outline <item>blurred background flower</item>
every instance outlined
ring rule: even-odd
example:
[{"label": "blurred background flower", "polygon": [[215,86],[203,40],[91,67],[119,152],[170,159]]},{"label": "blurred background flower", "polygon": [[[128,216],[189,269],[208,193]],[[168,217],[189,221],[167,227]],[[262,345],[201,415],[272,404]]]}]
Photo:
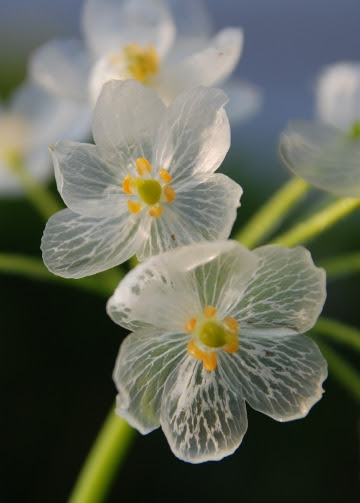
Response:
[{"label": "blurred background flower", "polygon": [[[3,501],[65,502],[79,469],[116,394],[111,376],[119,345],[126,333],[112,323],[105,313],[105,298],[60,284],[56,285],[2,274],[0,293],[2,324],[1,376],[3,406],[1,488]],[[330,373],[324,397],[304,420],[281,424],[249,409],[250,428],[242,445],[235,454],[222,462],[190,466],[173,457],[160,431],[146,437],[138,436],[107,501],[143,502],[151,495],[164,502],[175,496],[186,501],[240,499],[246,502],[260,501],[325,503],[358,501],[359,481],[359,415],[355,400]],[[207,0],[215,31],[230,25],[243,27],[245,38],[243,54],[235,75],[260,87],[264,96],[263,108],[248,122],[232,128],[232,146],[222,170],[240,183],[244,190],[237,226],[243,224],[259,205],[290,176],[277,159],[278,136],[290,118],[313,118],[315,79],[322,67],[340,60],[360,60],[359,35],[360,3],[355,0],[271,0]],[[0,8],[0,95],[5,99],[25,77],[27,60],[33,50],[51,38],[79,36],[79,20],[82,1],[18,0],[2,0]],[[14,252],[40,257],[39,247],[44,223],[26,200],[0,199],[0,252]],[[360,322],[357,297],[359,276],[329,282],[325,313],[357,326]],[[358,215],[354,215],[308,245],[316,263],[336,252],[359,249]],[[355,355],[339,347],[339,352],[356,366]],[[316,202],[320,194],[316,191],[309,199]],[[308,198],[301,210],[306,213]]]}]

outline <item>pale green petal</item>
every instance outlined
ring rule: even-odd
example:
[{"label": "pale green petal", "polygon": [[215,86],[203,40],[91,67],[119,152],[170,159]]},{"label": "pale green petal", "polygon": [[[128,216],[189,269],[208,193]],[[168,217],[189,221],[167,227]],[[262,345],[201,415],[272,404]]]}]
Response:
[{"label": "pale green petal", "polygon": [[220,31],[213,39],[208,41],[207,47],[186,57],[179,61],[177,56],[172,63],[170,54],[169,61],[160,74],[159,79],[158,90],[160,94],[166,102],[170,102],[178,95],[182,92],[196,86],[221,86],[234,70],[239,60],[241,54],[243,43],[243,33],[241,29],[235,28],[227,28]]},{"label": "pale green petal", "polygon": [[279,421],[289,421],[306,416],[310,409],[321,397],[323,392],[322,385],[327,376],[327,366],[326,361],[313,341],[307,337],[299,335],[273,338],[257,337],[241,337],[240,331],[240,350],[234,354],[219,353],[219,365],[229,381],[247,401],[251,407]]},{"label": "pale green petal", "polygon": [[57,213],[50,218],[46,226],[42,240],[41,246],[43,253],[43,259],[45,264],[51,272],[63,277],[79,278],[100,272],[120,264],[130,258],[135,252],[141,231],[139,231],[141,220],[138,215],[131,215],[125,210],[121,213],[113,217],[103,218],[98,219],[79,215],[70,210],[66,209]]},{"label": "pale green petal", "polygon": [[193,463],[199,463],[212,460],[219,460],[233,453],[240,444],[247,428],[247,418],[245,402],[241,395],[241,390],[234,388],[220,368],[212,372],[204,370],[202,362],[190,356],[182,361],[167,380],[164,388],[161,409],[160,422],[173,453],[180,459]]},{"label": "pale green petal", "polygon": [[360,141],[332,126],[310,121],[293,121],[280,136],[279,153],[282,161],[293,173],[319,188],[343,197],[360,197]]},{"label": "pale green petal", "polygon": [[[232,241],[221,241],[204,243],[191,246],[181,247],[176,250],[156,256],[150,258],[130,271],[120,283],[107,304],[107,312],[116,323],[132,331],[145,327],[161,327],[167,330],[181,330],[188,319],[194,316],[207,304],[203,304],[204,299],[199,300],[200,296],[194,275],[198,268],[214,261],[220,257],[216,271],[211,269],[209,281],[209,291],[216,283],[222,267],[222,277],[226,277],[232,268],[234,257],[239,258],[238,248],[242,250],[244,255],[242,265],[248,265],[248,260],[256,263],[256,257],[243,247]],[[221,293],[221,287],[219,283],[219,288]]]},{"label": "pale green petal", "polygon": [[126,175],[129,171],[127,168],[129,163],[126,159],[122,159],[120,153],[114,155],[102,148],[91,144],[82,144],[69,141],[62,141],[50,147],[50,151],[53,160],[58,190],[67,206],[75,212],[94,217],[111,216],[117,214],[128,198],[121,187]]},{"label": "pale green petal", "polygon": [[263,329],[265,335],[268,328],[281,328],[289,333],[303,333],[312,328],[321,312],[326,296],[326,284],[325,271],[315,266],[309,253],[304,247],[297,247],[292,249],[275,245],[267,245],[254,250],[254,254],[258,257],[259,263],[246,285],[242,285],[243,294],[239,296],[237,302],[233,307],[230,315],[236,318],[240,324],[240,333],[244,327],[248,331],[253,330],[257,333]]},{"label": "pale green petal", "polygon": [[163,212],[160,218],[150,220],[151,227],[149,240],[143,242],[143,246],[136,254],[141,261],[150,256],[180,246],[207,241],[226,239],[229,235],[237,215],[237,209],[240,205],[239,201],[242,194],[242,189],[238,184],[223,174],[215,174],[208,177],[195,176],[189,183],[182,186],[180,182],[172,185],[176,193],[176,198],[172,203],[163,205]]},{"label": "pale green petal", "polygon": [[121,345],[113,375],[114,381],[118,390],[116,412],[134,427],[145,434],[160,426],[160,410],[164,384],[169,375],[176,369],[187,354],[186,347],[189,338],[183,334],[163,334],[158,331],[151,331],[147,329],[128,336]]},{"label": "pale green petal", "polygon": [[252,84],[238,80],[231,80],[222,87],[230,99],[225,108],[229,118],[229,120],[232,125],[237,124],[237,125],[251,118],[259,112],[263,101],[263,96],[261,90]]},{"label": "pale green petal", "polygon": [[121,150],[126,157],[134,162],[138,157],[146,157],[151,163],[155,134],[165,113],[166,108],[156,93],[151,89],[134,80],[123,81],[113,80],[106,83],[103,87],[95,108],[93,118],[93,133],[95,144],[111,151]]},{"label": "pale green petal", "polygon": [[45,89],[59,96],[68,98],[81,103],[87,102],[87,89],[90,63],[90,59],[83,44],[80,40],[70,39],[57,39],[46,43],[35,50],[30,59],[29,69],[32,80]]},{"label": "pale green petal", "polygon": [[82,18],[82,25],[85,37],[90,49],[96,58],[100,57],[107,52],[119,50],[124,44],[137,43],[142,46],[153,45],[162,57],[167,52],[173,41],[175,34],[175,28],[169,12],[164,3],[158,0],[133,0],[129,1],[113,0],[86,0]]},{"label": "pale green petal", "polygon": [[350,129],[354,122],[360,120],[360,63],[341,62],[329,65],[322,70],[317,80],[316,93],[316,97],[317,117],[322,121],[344,130]]},{"label": "pale green petal", "polygon": [[221,89],[198,87],[183,93],[170,105],[157,133],[155,151],[155,165],[167,169],[173,177],[173,182],[187,180],[191,176],[198,174],[213,173],[219,166],[223,160],[230,146],[230,129],[227,117],[223,108],[228,99]]}]

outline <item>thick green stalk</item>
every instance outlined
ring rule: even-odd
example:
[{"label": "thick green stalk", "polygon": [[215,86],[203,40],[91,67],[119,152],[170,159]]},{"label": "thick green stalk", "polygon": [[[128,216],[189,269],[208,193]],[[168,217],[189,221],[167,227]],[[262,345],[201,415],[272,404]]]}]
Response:
[{"label": "thick green stalk", "polygon": [[76,484],[67,503],[100,503],[104,501],[113,480],[122,462],[135,435],[135,431],[122,419],[117,416],[112,408],[90,452],[77,480]]},{"label": "thick green stalk", "polygon": [[318,321],[315,326],[313,330],[317,333],[329,339],[331,339],[341,344],[351,348],[355,350],[360,351],[360,330],[356,329],[338,321],[327,318],[322,316]]},{"label": "thick green stalk", "polygon": [[326,270],[327,275],[328,279],[331,279],[339,277],[348,275],[353,273],[360,272],[360,252],[355,252],[325,259],[320,261],[318,265]]},{"label": "thick green stalk", "polygon": [[305,243],[316,236],[322,233],[340,220],[353,212],[360,207],[360,199],[347,198],[343,198],[331,204],[326,208],[320,211],[306,220],[293,227],[288,231],[276,237],[272,241],[273,244],[280,244],[286,246],[292,246]]},{"label": "thick green stalk", "polygon": [[285,217],[287,213],[306,193],[310,187],[307,182],[299,178],[293,178],[272,196],[270,200],[263,205],[248,222],[237,234],[234,238],[249,248],[252,248],[264,239],[281,221]]}]

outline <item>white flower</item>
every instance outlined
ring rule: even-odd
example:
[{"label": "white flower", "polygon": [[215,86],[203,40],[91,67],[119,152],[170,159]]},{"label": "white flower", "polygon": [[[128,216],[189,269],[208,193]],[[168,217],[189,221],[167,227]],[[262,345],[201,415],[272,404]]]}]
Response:
[{"label": "white flower", "polygon": [[[82,20],[84,42],[77,40],[56,40],[46,44],[35,52],[31,60],[30,68],[33,79],[51,91],[72,99],[94,105],[104,82],[113,79],[135,79],[153,88],[159,93],[165,104],[169,104],[182,91],[198,85],[219,86],[224,83],[233,71],[240,57],[243,41],[242,30],[235,28],[228,28],[221,31],[213,38],[207,37],[201,32],[195,38],[189,33],[187,37],[181,36],[174,46],[176,28],[166,2],[159,0],[87,0],[84,5]],[[231,93],[230,113],[240,119],[246,118],[258,109],[260,102],[260,93],[249,84],[238,85],[233,83],[229,89]],[[197,8],[192,6],[187,16],[197,12]]]},{"label": "white flower", "polygon": [[339,196],[348,197],[360,197],[360,63],[337,63],[324,69],[318,78],[316,92],[316,107],[317,121],[299,120],[291,122],[280,138],[280,156],[285,165],[297,175],[318,187]]},{"label": "white flower", "polygon": [[279,421],[288,421],[304,417],[323,394],[322,383],[327,376],[327,363],[312,340],[301,334],[311,329],[320,313],[325,299],[325,272],[314,266],[308,251],[301,247],[290,249],[279,246],[265,246],[252,251],[233,241],[222,241],[189,246],[153,257],[133,269],[118,286],[107,305],[107,312],[116,323],[133,332],[122,343],[113,376],[118,391],[116,412],[142,433],[146,434],[161,426],[175,455],[184,460],[194,463],[220,459],[232,453],[240,444],[247,428],[247,417],[245,403]]},{"label": "white flower", "polygon": [[83,136],[84,124],[78,123],[75,128],[72,119],[74,105],[67,100],[52,96],[43,90],[28,83],[23,83],[13,94],[8,103],[0,105],[0,194],[21,195],[23,191],[14,173],[19,164],[28,170],[30,174],[40,181],[45,182],[49,180],[53,171],[51,165],[51,161],[48,151],[48,144],[55,141],[68,134],[76,138]]},{"label": "white flower", "polygon": [[183,93],[167,108],[154,91],[134,80],[120,81],[113,80],[105,84],[94,111],[93,132],[96,145],[61,142],[51,147],[58,189],[68,208],[51,217],[46,227],[42,243],[44,262],[52,272],[65,277],[80,277],[96,273],[124,262],[136,253],[139,260],[171,248],[205,240],[226,239],[231,231],[242,190],[239,185],[223,174],[214,174],[230,147],[230,129],[224,106],[227,96],[219,89],[199,87]]}]

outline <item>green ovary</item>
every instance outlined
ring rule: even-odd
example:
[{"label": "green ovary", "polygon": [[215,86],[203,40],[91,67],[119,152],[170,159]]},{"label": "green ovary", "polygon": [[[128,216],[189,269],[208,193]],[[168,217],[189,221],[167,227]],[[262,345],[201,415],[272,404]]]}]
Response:
[{"label": "green ovary", "polygon": [[225,328],[213,321],[208,321],[203,323],[198,332],[198,336],[202,344],[203,344],[209,347],[216,348],[221,347],[225,345],[227,341],[227,332]]},{"label": "green ovary", "polygon": [[142,201],[151,206],[157,204],[160,200],[162,189],[160,183],[156,180],[151,179],[149,180],[137,180],[136,186],[139,196],[142,200]]}]

